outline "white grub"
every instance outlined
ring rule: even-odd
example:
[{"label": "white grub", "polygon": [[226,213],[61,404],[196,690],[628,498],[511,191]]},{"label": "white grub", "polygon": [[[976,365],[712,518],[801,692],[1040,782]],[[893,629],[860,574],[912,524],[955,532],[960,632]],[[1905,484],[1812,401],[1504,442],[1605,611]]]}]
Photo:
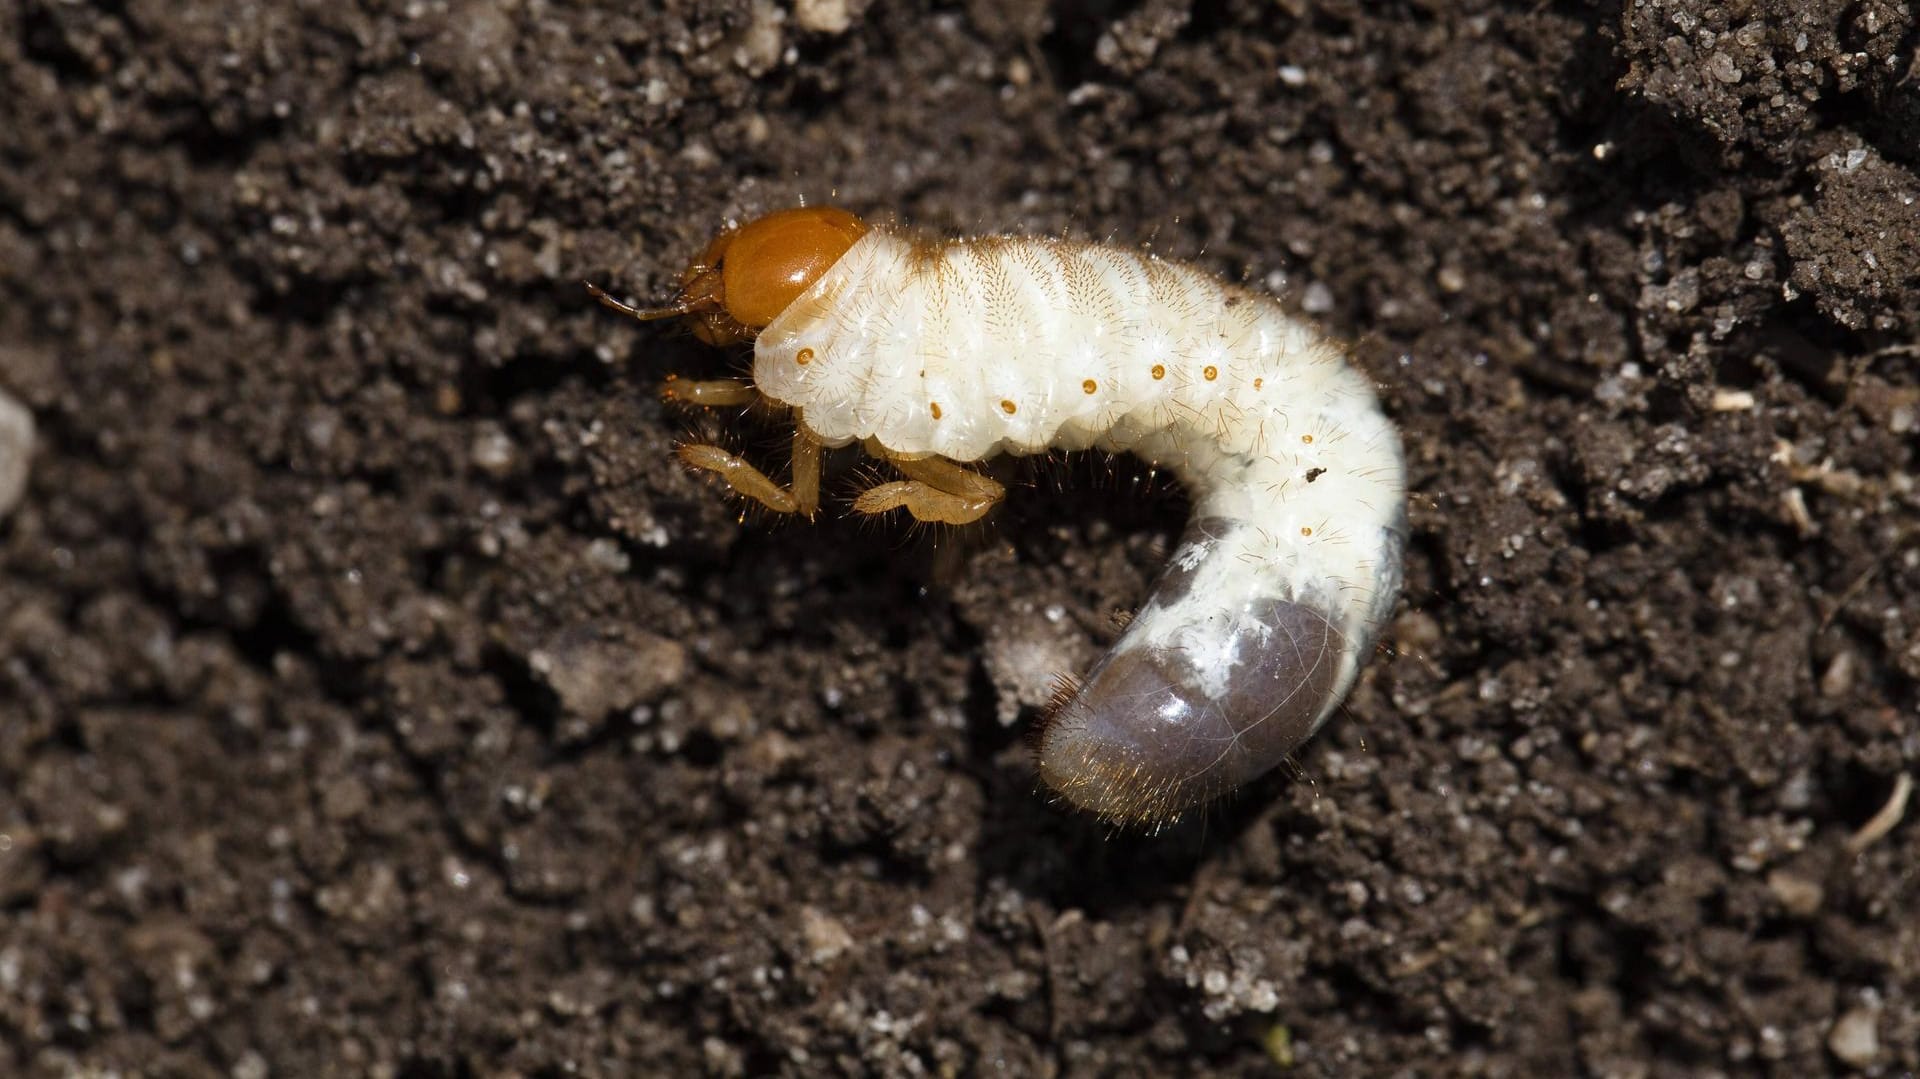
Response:
[{"label": "white grub", "polygon": [[1153,825],[1271,769],[1317,730],[1348,690],[1398,592],[1406,532],[1401,444],[1368,382],[1338,348],[1265,295],[1230,285],[1202,271],[1124,247],[1030,237],[927,243],[895,229],[875,226],[758,335],[753,374],[758,391],[791,407],[804,428],[827,446],[876,441],[892,455],[971,462],[992,456],[1093,448],[1130,452],[1177,475],[1193,499],[1194,520],[1159,587],[1074,699],[1052,718],[1042,738],[1042,775],[1071,801],[1111,819]]}]

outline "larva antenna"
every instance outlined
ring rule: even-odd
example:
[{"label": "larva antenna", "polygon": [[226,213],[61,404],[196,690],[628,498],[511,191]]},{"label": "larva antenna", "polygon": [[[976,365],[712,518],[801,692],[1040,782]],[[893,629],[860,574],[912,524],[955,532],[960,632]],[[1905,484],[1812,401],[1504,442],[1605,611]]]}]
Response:
[{"label": "larva antenna", "polygon": [[636,308],[617,299],[593,283],[583,281],[582,283],[593,298],[603,305],[639,321],[651,321],[691,314],[700,309],[699,305],[690,302],[684,298],[669,306],[658,308],[644,309]]}]

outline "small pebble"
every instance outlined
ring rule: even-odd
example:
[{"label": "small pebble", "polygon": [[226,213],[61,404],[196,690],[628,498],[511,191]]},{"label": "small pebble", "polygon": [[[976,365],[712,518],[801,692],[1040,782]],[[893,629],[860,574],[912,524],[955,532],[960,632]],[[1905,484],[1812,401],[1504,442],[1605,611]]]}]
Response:
[{"label": "small pebble", "polygon": [[1829,1050],[1842,1062],[1856,1068],[1864,1068],[1873,1064],[1879,1056],[1878,1032],[1877,1028],[1878,1010],[1861,1005],[1843,1014],[1830,1030],[1827,1042]]},{"label": "small pebble", "polygon": [[853,937],[844,924],[831,915],[810,906],[801,908],[801,928],[808,957],[816,964],[827,963],[850,949],[854,943]]},{"label": "small pebble", "polygon": [[839,35],[848,30],[852,22],[853,16],[848,0],[795,0],[793,9],[796,23],[805,31]]},{"label": "small pebble", "polygon": [[1767,886],[1788,913],[1797,917],[1808,917],[1819,910],[1824,900],[1824,891],[1819,883],[1798,876],[1783,870],[1774,870],[1767,876]]}]

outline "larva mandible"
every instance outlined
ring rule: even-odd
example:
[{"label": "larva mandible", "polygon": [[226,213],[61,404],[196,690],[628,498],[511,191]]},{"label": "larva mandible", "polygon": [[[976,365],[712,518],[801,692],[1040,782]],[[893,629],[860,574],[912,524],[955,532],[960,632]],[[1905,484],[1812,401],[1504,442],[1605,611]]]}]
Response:
[{"label": "larva mandible", "polygon": [[1006,494],[1001,484],[962,465],[995,455],[1095,448],[1130,452],[1175,473],[1192,497],[1193,519],[1149,599],[1078,690],[1043,723],[1037,761],[1043,780],[1073,803],[1113,822],[1154,827],[1272,769],[1316,732],[1351,686],[1398,594],[1407,531],[1401,444],[1367,381],[1334,344],[1286,314],[1276,301],[1188,266],[1122,247],[1058,239],[1003,237],[931,242],[830,207],[781,210],[720,234],[687,268],[674,304],[639,311],[588,285],[601,302],[640,319],[686,316],[702,341],[754,344],[752,379],[669,383],[668,395],[702,405],[783,405],[795,424],[792,484],[787,488],[716,445],[682,445],[680,457],[775,511],[812,516],[818,507],[821,450],[857,442],[902,475],[859,494],[853,509],[868,514],[903,508],[920,520],[962,524],[978,519]]}]

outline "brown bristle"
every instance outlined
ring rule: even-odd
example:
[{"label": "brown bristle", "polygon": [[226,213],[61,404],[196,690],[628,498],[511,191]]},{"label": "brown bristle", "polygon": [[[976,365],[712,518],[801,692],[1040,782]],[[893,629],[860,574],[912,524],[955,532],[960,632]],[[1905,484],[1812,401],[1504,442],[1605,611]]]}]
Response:
[{"label": "brown bristle", "polygon": [[[1180,820],[1192,801],[1180,797],[1176,785],[1145,778],[1142,767],[1082,759],[1075,762],[1067,774],[1043,775],[1043,785],[1055,795],[1079,809],[1090,811],[1106,824],[1156,835]],[[1043,726],[1035,743],[1036,752],[1043,746],[1047,728]]]},{"label": "brown bristle", "polygon": [[1041,710],[1041,725],[1048,723],[1079,695],[1083,684],[1079,677],[1069,672],[1061,672],[1052,675],[1050,693]]}]

